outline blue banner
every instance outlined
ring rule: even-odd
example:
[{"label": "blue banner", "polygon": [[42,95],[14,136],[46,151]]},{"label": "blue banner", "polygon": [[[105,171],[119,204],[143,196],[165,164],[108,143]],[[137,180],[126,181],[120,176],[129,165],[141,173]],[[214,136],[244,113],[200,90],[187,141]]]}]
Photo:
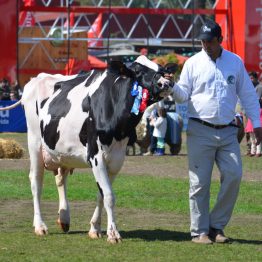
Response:
[{"label": "blue banner", "polygon": [[[27,128],[26,124],[25,113],[23,107],[20,105],[15,108],[10,110],[0,111],[0,132],[27,132]],[[13,104],[18,101],[2,100],[0,100],[0,107],[5,107]]]}]

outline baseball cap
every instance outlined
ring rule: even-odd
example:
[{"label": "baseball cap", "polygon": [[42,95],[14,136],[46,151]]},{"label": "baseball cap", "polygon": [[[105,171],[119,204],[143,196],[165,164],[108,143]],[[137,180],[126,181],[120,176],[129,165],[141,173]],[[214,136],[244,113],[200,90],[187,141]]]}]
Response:
[{"label": "baseball cap", "polygon": [[214,38],[215,37],[221,37],[221,27],[215,22],[211,20],[206,20],[204,24],[202,26],[200,30],[200,33],[198,37],[199,40],[210,40]]}]

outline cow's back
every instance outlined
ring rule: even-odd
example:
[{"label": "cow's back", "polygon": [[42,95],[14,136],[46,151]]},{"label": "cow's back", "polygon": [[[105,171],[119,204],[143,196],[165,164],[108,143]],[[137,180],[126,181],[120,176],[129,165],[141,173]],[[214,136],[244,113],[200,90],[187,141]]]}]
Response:
[{"label": "cow's back", "polygon": [[26,108],[31,105],[35,107],[37,102],[42,102],[42,101],[47,99],[53,94],[54,90],[55,84],[60,81],[65,81],[76,77],[75,75],[73,76],[64,76],[59,74],[53,75],[42,73],[36,77],[32,78],[24,87],[22,98],[22,103],[25,107]]}]

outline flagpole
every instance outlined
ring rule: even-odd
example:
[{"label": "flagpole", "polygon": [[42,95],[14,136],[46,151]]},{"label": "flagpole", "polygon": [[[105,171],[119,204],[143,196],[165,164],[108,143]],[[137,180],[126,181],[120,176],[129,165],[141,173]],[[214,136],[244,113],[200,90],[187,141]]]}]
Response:
[{"label": "flagpole", "polygon": [[[67,50],[67,60],[69,63],[70,55],[70,0],[67,0],[67,17],[68,15],[67,22],[68,20],[67,29],[67,43],[68,41]],[[67,75],[69,75],[70,69],[68,66],[67,71]]]},{"label": "flagpole", "polygon": [[[149,53],[149,29],[148,16],[146,20],[147,22],[147,45],[148,55]],[[149,8],[149,0],[147,0],[147,11]]]},{"label": "flagpole", "polygon": [[19,30],[19,14],[20,2],[17,0],[16,1],[16,7],[17,5],[16,14],[17,18],[16,19],[16,48],[16,77],[17,82],[20,83],[19,78],[20,78],[19,73],[19,58],[18,60],[19,54],[19,38],[18,34]]},{"label": "flagpole", "polygon": [[108,23],[108,29],[107,44],[107,64],[109,64],[109,54],[110,38],[110,28],[111,12],[111,0],[109,0],[109,13],[108,20],[109,18]]}]

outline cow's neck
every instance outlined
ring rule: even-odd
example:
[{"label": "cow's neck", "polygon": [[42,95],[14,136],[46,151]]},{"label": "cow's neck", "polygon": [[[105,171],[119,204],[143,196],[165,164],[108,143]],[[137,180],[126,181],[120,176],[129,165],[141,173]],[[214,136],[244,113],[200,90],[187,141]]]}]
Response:
[{"label": "cow's neck", "polygon": [[133,136],[133,133],[143,114],[140,111],[137,115],[132,113],[131,110],[134,103],[135,98],[131,95],[131,91],[133,84],[133,80],[129,78],[123,78],[119,79],[111,78],[106,81],[108,82],[102,84],[98,91],[93,95],[90,101],[91,105],[91,113],[95,121],[95,128],[101,142],[108,145],[111,144],[113,139],[119,141],[131,136]]}]

